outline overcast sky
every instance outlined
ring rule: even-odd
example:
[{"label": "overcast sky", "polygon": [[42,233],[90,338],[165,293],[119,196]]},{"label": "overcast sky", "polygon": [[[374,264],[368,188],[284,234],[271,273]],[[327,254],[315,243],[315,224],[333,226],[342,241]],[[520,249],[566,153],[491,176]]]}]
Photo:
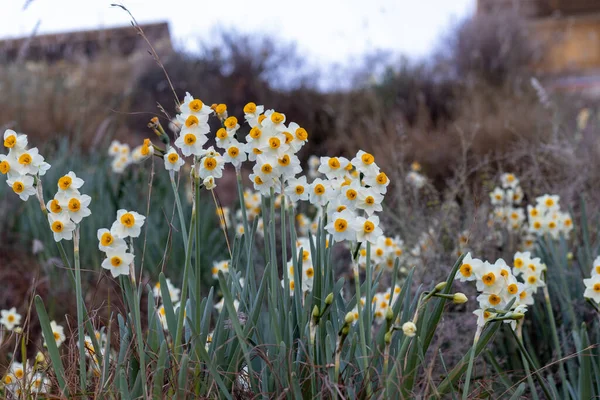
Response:
[{"label": "overcast sky", "polygon": [[[303,54],[309,55],[313,60],[326,63],[341,62],[376,49],[405,54],[413,58],[419,58],[428,54],[451,25],[474,11],[475,0],[295,0],[123,0],[122,4],[128,7],[140,23],[168,20],[175,45],[193,50],[198,40],[209,41],[216,28],[224,29],[233,28],[246,33],[263,32],[281,39],[295,41]],[[0,0],[0,9],[3,17],[0,26],[0,38],[15,37],[29,35],[40,20],[40,33],[48,33],[124,25],[129,22],[129,16],[122,10],[109,5],[119,0],[31,0],[27,8],[22,9],[27,0]]]}]

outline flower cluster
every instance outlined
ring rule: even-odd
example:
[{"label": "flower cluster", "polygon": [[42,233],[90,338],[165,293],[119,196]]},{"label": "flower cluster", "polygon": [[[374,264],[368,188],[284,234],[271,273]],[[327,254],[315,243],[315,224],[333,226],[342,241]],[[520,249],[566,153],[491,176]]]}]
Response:
[{"label": "flower cluster", "polygon": [[57,242],[63,239],[68,240],[72,239],[76,224],[80,223],[84,217],[91,215],[89,205],[91,201],[91,197],[87,195],[82,195],[79,190],[85,182],[82,179],[77,177],[74,172],[71,171],[58,180],[58,190],[53,199],[48,202],[46,207],[49,211],[48,216],[49,223],[55,240]]},{"label": "flower cluster", "polygon": [[[521,318],[527,310],[527,306],[534,304],[533,296],[539,288],[545,286],[542,275],[546,268],[539,258],[533,258],[529,252],[517,252],[514,256],[512,270],[503,259],[498,259],[494,264],[473,258],[469,252],[464,258],[456,276],[461,281],[475,281],[477,289],[480,293],[477,298],[480,308],[473,313],[478,317],[477,323],[480,328],[492,319],[503,320],[515,328],[516,324],[515,320]],[[512,303],[509,312],[502,310]],[[518,278],[522,278],[522,283]]]},{"label": "flower cluster", "polygon": [[501,186],[495,188],[490,194],[490,200],[493,207],[490,217],[490,224],[503,227],[512,232],[521,232],[526,221],[524,209],[521,205],[524,195],[520,185],[519,179],[512,173],[505,173],[501,175]]},{"label": "flower cluster", "polygon": [[536,198],[536,206],[527,206],[527,211],[529,218],[529,231],[537,236],[550,235],[553,239],[558,239],[561,234],[566,236],[573,230],[573,222],[569,213],[561,211],[559,203],[559,196],[547,194]]},{"label": "flower cluster", "polygon": [[94,334],[96,340],[99,347],[99,349],[95,349],[94,343],[91,337],[86,335],[84,337],[84,344],[86,352],[85,353],[87,358],[90,360],[89,367],[92,373],[97,377],[99,377],[101,373],[101,366],[98,357],[98,352],[103,358],[107,342],[107,334],[103,331],[95,331]]},{"label": "flower cluster", "polygon": [[[167,325],[166,314],[164,304],[160,304],[162,298],[162,294],[161,285],[158,281],[153,288],[153,292],[154,298],[158,300],[160,305],[157,310],[159,319],[164,329],[167,329]],[[174,308],[178,308],[180,304],[180,289],[171,283],[170,279],[166,279],[167,288],[171,302],[174,306]]]},{"label": "flower cluster", "polygon": [[151,156],[154,152],[154,149],[149,139],[145,139],[142,145],[140,145],[131,150],[129,145],[115,140],[112,141],[109,147],[108,154],[112,159],[111,166],[113,173],[122,173],[131,163],[139,163]]},{"label": "flower cluster", "polygon": [[[299,237],[296,241],[296,249],[298,252],[298,264],[301,264],[301,270],[299,274],[301,281],[301,293],[312,292],[315,272],[312,260],[310,241],[309,237]],[[290,259],[287,264],[287,273],[290,295],[293,296],[295,292],[296,280],[296,276],[292,259]],[[285,280],[281,279],[282,286],[285,287]],[[313,245],[316,245],[315,241],[313,240]]]},{"label": "flower cluster", "polygon": [[116,219],[112,225],[110,230],[104,228],[97,231],[97,237],[99,241],[99,249],[105,253],[106,257],[100,266],[105,269],[109,270],[114,278],[120,275],[128,275],[130,272],[130,267],[134,261],[133,246],[131,246],[131,252],[128,252],[128,248],[125,239],[129,237],[134,238],[139,236],[145,220],[145,217],[136,212],[118,209]]},{"label": "flower cluster", "polygon": [[[389,237],[382,235],[380,235],[371,250],[370,259],[371,265],[375,271],[384,268],[389,271],[394,271],[395,260],[398,258],[401,266],[406,259],[404,247],[404,243],[399,236],[393,237]],[[366,268],[367,258],[367,250],[363,247],[359,253],[358,263],[361,268]],[[400,269],[400,273],[405,273],[406,269],[403,265]]]},{"label": "flower cluster", "polygon": [[419,162],[416,161],[411,164],[411,169],[406,176],[406,182],[413,187],[418,190],[424,187],[427,183],[427,179],[421,172],[422,168]]},{"label": "flower cluster", "polygon": [[10,365],[3,379],[4,387],[11,393],[14,398],[21,398],[25,392],[37,395],[47,393],[50,388],[50,379],[42,372],[40,368],[32,368],[28,363],[24,364],[14,361]]},{"label": "flower cluster", "polygon": [[36,194],[36,183],[40,176],[43,176],[51,165],[44,161],[44,157],[40,155],[36,147],[29,149],[27,148],[28,142],[27,135],[19,134],[12,130],[6,130],[4,133],[4,145],[8,150],[8,154],[0,154],[0,173],[7,176],[6,182],[21,199],[25,201],[31,196]]}]

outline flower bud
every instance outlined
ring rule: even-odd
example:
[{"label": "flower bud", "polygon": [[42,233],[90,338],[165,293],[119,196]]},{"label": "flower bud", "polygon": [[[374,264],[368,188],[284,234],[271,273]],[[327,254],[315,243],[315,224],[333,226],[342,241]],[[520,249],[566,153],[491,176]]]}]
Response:
[{"label": "flower bud", "polygon": [[392,339],[392,333],[393,332],[389,331],[385,333],[384,339],[386,344],[390,344]]},{"label": "flower bud", "polygon": [[453,303],[456,304],[462,304],[467,302],[468,300],[468,299],[465,294],[458,292],[460,293],[455,293],[453,296]]},{"label": "flower bud", "polygon": [[216,186],[215,180],[213,176],[208,176],[203,180],[203,184],[207,190],[213,190]]},{"label": "flower bud", "polygon": [[448,282],[442,282],[438,283],[435,287],[436,292],[437,291],[441,291],[442,290],[446,287],[447,283]]},{"label": "flower bud", "polygon": [[520,312],[513,312],[508,315],[510,318],[511,319],[515,320],[519,320],[523,318],[524,318],[525,314]]},{"label": "flower bud", "polygon": [[387,321],[392,321],[394,317],[394,313],[392,309],[392,307],[387,307],[386,313],[385,317]]},{"label": "flower bud", "polygon": [[334,297],[333,293],[331,293],[326,297],[325,302],[326,305],[331,305],[333,303]]},{"label": "flower bud", "polygon": [[45,357],[43,353],[40,351],[38,351],[35,358],[35,361],[39,364],[43,363],[45,361]]},{"label": "flower bud", "polygon": [[402,329],[404,334],[409,337],[414,337],[416,334],[417,329],[416,325],[412,322],[411,323],[410,321],[403,324]]},{"label": "flower bud", "polygon": [[345,317],[345,323],[348,324],[352,324],[355,320],[354,313],[352,312],[348,312]]},{"label": "flower bud", "polygon": [[315,318],[318,318],[320,315],[319,307],[316,305],[315,305],[312,312],[312,316]]}]

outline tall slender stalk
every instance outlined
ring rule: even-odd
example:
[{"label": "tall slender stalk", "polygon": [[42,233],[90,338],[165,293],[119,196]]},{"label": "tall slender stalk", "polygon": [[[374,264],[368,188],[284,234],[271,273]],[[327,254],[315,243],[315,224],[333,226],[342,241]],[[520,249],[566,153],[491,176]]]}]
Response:
[{"label": "tall slender stalk", "polygon": [[74,258],[75,276],[76,299],[77,311],[77,323],[79,359],[79,374],[80,388],[83,395],[87,390],[86,374],[85,343],[84,337],[83,306],[82,288],[81,281],[80,256],[79,244],[80,228],[78,223],[73,233]]},{"label": "tall slender stalk", "polygon": [[546,308],[550,322],[550,327],[554,344],[559,362],[559,374],[561,378],[562,387],[561,388],[563,398],[568,398],[567,385],[567,380],[563,362],[561,361],[562,357],[562,353],[561,346],[557,330],[556,325],[554,314],[552,308],[550,297],[547,285],[543,287],[543,291],[545,303]]},{"label": "tall slender stalk", "polygon": [[472,372],[475,356],[477,344],[479,340],[480,334],[481,336],[482,327],[478,326],[474,337],[472,349],[471,347],[470,351],[469,362],[466,374],[466,379],[463,391],[462,400],[468,400],[469,389]]},{"label": "tall slender stalk", "polygon": [[[361,304],[361,298],[360,277],[358,261],[357,259],[359,252],[355,251],[356,257],[353,257],[353,267],[355,286],[358,316],[359,330],[359,337],[363,367],[365,375],[365,382],[367,389],[367,397],[370,397],[371,393],[371,389],[370,382],[368,382],[368,364],[366,338],[364,319],[364,310]],[[367,298],[366,304],[370,304],[370,300]]]},{"label": "tall slender stalk", "polygon": [[[176,202],[176,205],[180,222],[180,228],[183,236],[183,240],[184,244],[188,242],[186,226],[184,216],[183,210],[181,202],[177,185],[174,178],[174,171],[169,171],[169,175]],[[186,246],[186,252],[188,250]]]}]

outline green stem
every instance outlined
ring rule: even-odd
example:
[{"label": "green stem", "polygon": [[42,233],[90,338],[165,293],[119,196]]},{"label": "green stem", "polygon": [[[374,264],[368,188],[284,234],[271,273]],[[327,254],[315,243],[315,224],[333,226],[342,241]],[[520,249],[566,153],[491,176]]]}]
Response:
[{"label": "green stem", "polygon": [[564,399],[568,398],[567,385],[567,380],[563,362],[561,361],[562,355],[561,347],[556,325],[555,319],[549,295],[548,287],[547,285],[543,287],[543,291],[546,308],[550,322],[550,326],[553,340],[556,350],[559,363],[559,374],[561,378],[562,388],[562,395]]},{"label": "green stem", "polygon": [[469,389],[472,372],[475,356],[477,343],[478,343],[480,335],[481,335],[482,327],[478,326],[474,338],[473,345],[470,351],[469,363],[467,368],[465,386],[464,384],[462,400],[467,400],[468,398]]},{"label": "green stem", "polygon": [[[518,345],[519,349],[526,359],[529,364],[530,365],[535,368],[535,364],[523,344],[519,339],[513,329],[510,330]],[[547,399],[553,399],[554,397],[549,389],[546,384],[538,370],[536,369],[534,372],[539,383],[542,388]]]},{"label": "green stem", "polygon": [[[353,259],[353,266],[355,286],[355,295],[357,303],[358,318],[359,328],[359,336],[362,360],[363,364],[363,368],[366,374],[365,381],[369,380],[368,379],[368,364],[366,338],[363,314],[363,309],[361,305],[361,298],[360,279],[359,268],[358,264],[357,259]],[[371,389],[370,382],[365,382],[368,392],[366,397],[370,397],[370,391]],[[370,304],[370,299],[366,299],[366,304]]]},{"label": "green stem", "polygon": [[75,277],[76,299],[77,311],[77,319],[78,325],[77,329],[78,335],[79,361],[80,387],[82,394],[85,394],[87,389],[86,376],[85,342],[84,338],[83,307],[83,303],[81,279],[80,258],[79,243],[80,227],[78,224],[73,234],[74,255]]},{"label": "green stem", "polygon": [[[180,222],[180,226],[183,237],[184,244],[188,242],[186,226],[184,216],[183,210],[181,202],[177,185],[174,178],[174,172],[170,171],[169,173],[171,184],[174,194],[176,202],[176,205]],[[188,250],[186,246],[186,255]]]}]

